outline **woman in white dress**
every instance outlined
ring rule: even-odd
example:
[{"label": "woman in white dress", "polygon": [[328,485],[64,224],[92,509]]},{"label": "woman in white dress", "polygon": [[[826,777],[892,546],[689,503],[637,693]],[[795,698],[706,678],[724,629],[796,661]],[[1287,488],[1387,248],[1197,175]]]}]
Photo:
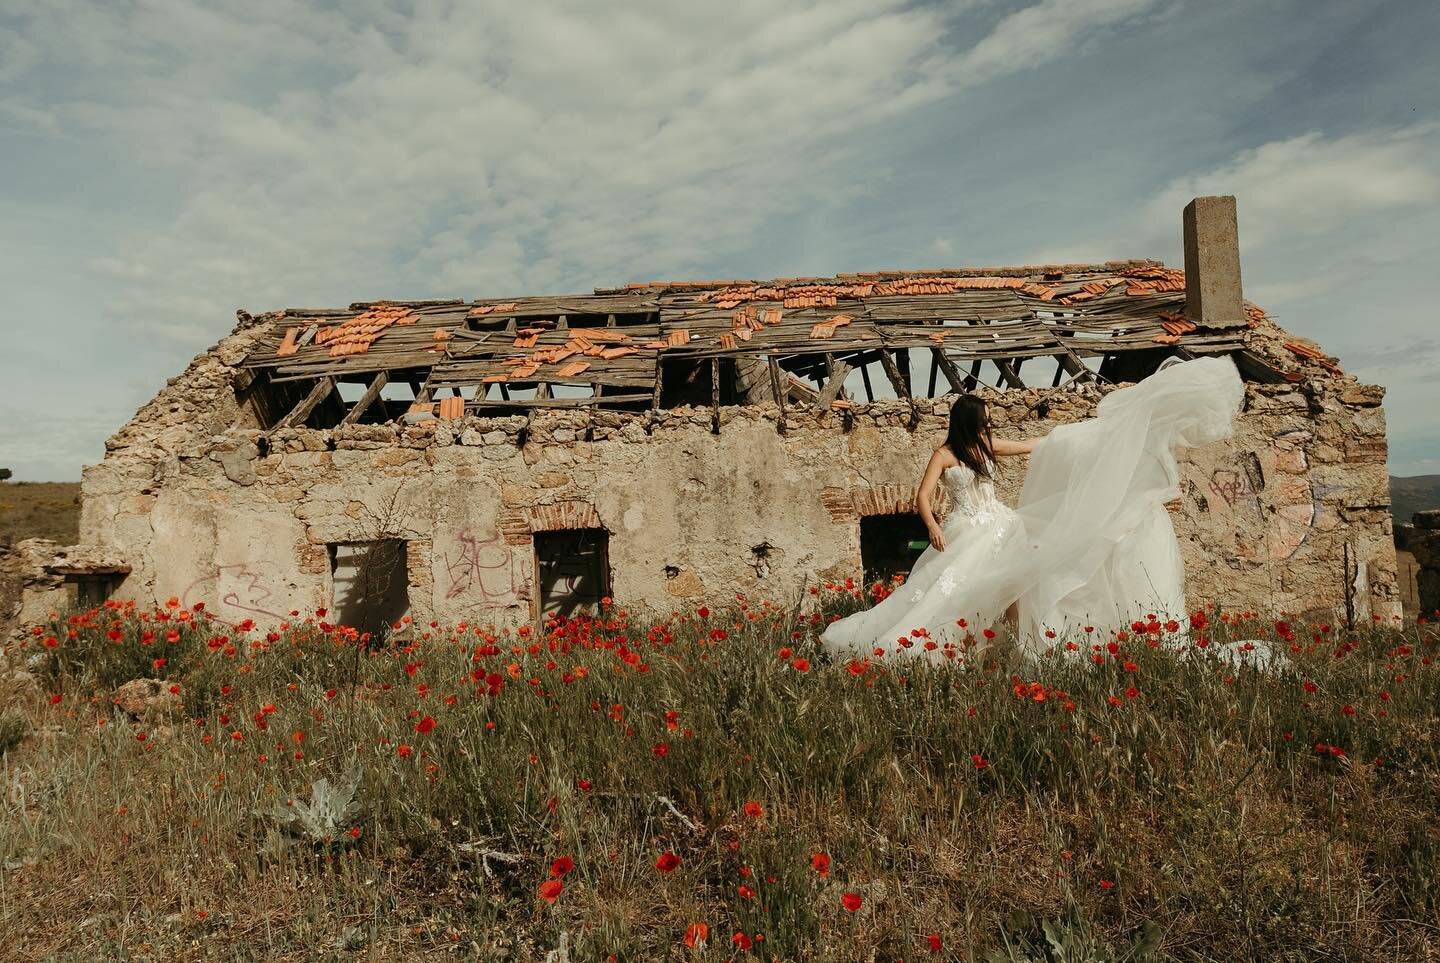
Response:
[{"label": "woman in white dress", "polygon": [[[917,491],[916,507],[928,530],[930,544],[919,557],[903,584],[874,606],[828,625],[820,639],[832,654],[865,657],[881,652],[918,651],[953,659],[985,639],[985,630],[1005,614],[1015,615],[1014,599],[986,606],[968,605],[967,581],[993,561],[1014,526],[1015,512],[998,499],[994,488],[995,458],[1030,454],[1037,442],[993,439],[985,402],[974,395],[961,395],[951,407],[947,436],[930,457]],[[943,524],[935,518],[933,497],[939,484],[944,486],[951,506]],[[924,629],[924,635],[911,634],[914,629]]]},{"label": "woman in white dress", "polygon": [[[940,661],[958,658],[970,645],[986,643],[987,631],[1008,611],[1017,616],[1020,652],[1031,657],[1080,627],[1119,628],[1144,615],[1178,619],[1184,616],[1183,567],[1165,503],[1180,496],[1176,448],[1203,445],[1229,436],[1245,395],[1243,384],[1230,358],[1206,357],[1167,365],[1141,382],[1111,392],[1098,405],[1095,419],[1057,428],[1035,443],[989,443],[986,424],[964,413],[979,401],[958,400],[952,410],[951,433],[957,440],[938,449],[921,484],[919,504],[933,538],[903,586],[876,606],[828,625],[820,640],[834,655],[851,656],[896,651]],[[1032,453],[1018,510],[1010,511],[995,497],[988,454],[1027,453]],[[928,499],[937,476],[946,484],[954,505],[943,526],[935,526]],[[968,442],[972,435],[986,439],[978,445]]]}]

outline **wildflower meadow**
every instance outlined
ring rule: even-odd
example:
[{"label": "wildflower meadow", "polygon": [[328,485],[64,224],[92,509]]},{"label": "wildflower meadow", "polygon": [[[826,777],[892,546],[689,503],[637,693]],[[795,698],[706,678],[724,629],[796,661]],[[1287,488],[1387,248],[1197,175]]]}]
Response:
[{"label": "wildflower meadow", "polygon": [[829,584],[799,607],[742,596],[653,618],[605,601],[600,614],[525,626],[402,624],[381,640],[300,612],[279,628],[229,623],[175,601],[154,609],[117,602],[34,626],[6,655],[39,683],[0,712],[6,790],[0,830],[0,924],[8,959],[953,960],[1400,960],[1440,955],[1437,873],[1440,869],[1440,674],[1431,624],[1340,626],[1203,610],[1186,620],[1057,638],[1037,666],[955,650],[927,663],[894,651],[931,645],[922,633],[848,663],[828,660],[814,640],[825,620],[866,603],[858,588]]}]

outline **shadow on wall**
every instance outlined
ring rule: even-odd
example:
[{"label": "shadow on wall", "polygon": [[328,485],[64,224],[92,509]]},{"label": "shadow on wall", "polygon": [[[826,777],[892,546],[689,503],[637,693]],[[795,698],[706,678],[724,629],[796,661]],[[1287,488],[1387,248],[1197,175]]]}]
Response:
[{"label": "shadow on wall", "polygon": [[1436,611],[1440,609],[1440,509],[1414,513],[1410,524],[1396,524],[1394,529],[1399,583],[1402,603],[1407,617],[1428,616],[1433,618]]}]

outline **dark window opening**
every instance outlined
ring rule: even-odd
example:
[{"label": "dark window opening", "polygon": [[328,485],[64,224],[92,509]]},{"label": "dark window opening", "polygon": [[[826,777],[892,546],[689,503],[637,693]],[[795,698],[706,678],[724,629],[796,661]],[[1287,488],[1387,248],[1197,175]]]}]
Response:
[{"label": "dark window opening", "polygon": [[598,612],[600,599],[610,595],[610,573],[608,559],[608,533],[604,529],[588,528],[536,532],[533,536],[541,618],[551,615],[571,616],[583,611]]},{"label": "dark window opening", "polygon": [[337,623],[380,637],[388,635],[393,627],[409,610],[406,544],[403,540],[387,539],[378,541],[330,544],[329,548],[333,588],[332,593],[331,618]]},{"label": "dark window opening", "polygon": [[119,585],[121,576],[107,574],[68,575],[65,580],[68,600],[76,609],[85,610],[102,607]]},{"label": "dark window opening", "polygon": [[877,581],[889,582],[894,575],[907,575],[929,543],[928,531],[921,517],[916,512],[863,516],[860,523],[862,571],[865,584],[870,585]]}]

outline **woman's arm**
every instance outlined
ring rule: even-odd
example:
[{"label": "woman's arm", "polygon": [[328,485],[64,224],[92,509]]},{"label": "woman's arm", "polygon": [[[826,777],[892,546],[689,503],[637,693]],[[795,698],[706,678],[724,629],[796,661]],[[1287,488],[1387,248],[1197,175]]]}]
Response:
[{"label": "woman's arm", "polygon": [[929,532],[931,545],[938,551],[943,551],[945,546],[941,528],[933,513],[931,497],[934,491],[941,473],[950,463],[950,459],[938,448],[933,454],[927,465],[917,490],[917,509]]},{"label": "woman's arm", "polygon": [[994,439],[994,456],[1017,456],[1031,453],[1040,439],[1032,439],[1024,441],[1012,441],[1004,439]]}]

